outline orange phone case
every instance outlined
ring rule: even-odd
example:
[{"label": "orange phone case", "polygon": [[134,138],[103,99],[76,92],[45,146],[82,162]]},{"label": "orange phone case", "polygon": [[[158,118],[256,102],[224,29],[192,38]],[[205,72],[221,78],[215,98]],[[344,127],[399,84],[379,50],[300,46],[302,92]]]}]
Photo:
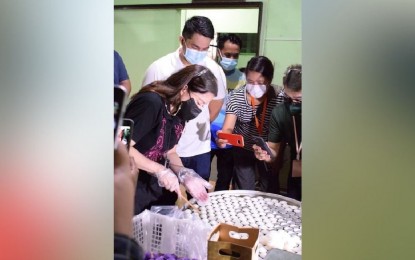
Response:
[{"label": "orange phone case", "polygon": [[232,134],[220,132],[216,134],[220,139],[224,139],[228,140],[228,143],[234,146],[243,147],[244,145],[244,139],[242,135],[236,134]]}]

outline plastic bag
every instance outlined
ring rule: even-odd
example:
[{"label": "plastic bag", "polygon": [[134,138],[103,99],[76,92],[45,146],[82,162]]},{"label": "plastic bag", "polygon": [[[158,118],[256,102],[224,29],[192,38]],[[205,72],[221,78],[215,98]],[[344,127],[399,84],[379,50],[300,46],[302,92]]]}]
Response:
[{"label": "plastic bag", "polygon": [[[178,257],[182,258],[199,259],[207,259],[207,240],[211,227],[206,225],[204,222],[183,211],[174,206],[169,208],[152,208],[153,212],[146,210],[133,218],[133,234],[135,239],[145,252],[151,253],[174,254]],[[167,215],[159,214],[154,212],[162,212]]]}]

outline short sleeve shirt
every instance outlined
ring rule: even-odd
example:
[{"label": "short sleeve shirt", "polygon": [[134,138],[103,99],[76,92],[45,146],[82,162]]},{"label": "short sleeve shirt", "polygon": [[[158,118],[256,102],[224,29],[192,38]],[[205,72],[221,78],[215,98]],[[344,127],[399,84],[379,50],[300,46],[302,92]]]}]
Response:
[{"label": "short sleeve shirt", "polygon": [[122,81],[130,79],[128,74],[124,63],[121,57],[118,52],[114,51],[114,85],[119,85]]}]

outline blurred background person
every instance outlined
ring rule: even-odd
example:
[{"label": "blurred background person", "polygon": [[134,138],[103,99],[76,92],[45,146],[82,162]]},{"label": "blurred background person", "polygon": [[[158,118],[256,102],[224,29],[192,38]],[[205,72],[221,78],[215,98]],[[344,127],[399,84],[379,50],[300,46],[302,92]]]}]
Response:
[{"label": "blurred background person", "polygon": [[114,151],[114,259],[119,260],[134,260],[143,259],[143,252],[137,243],[133,238],[133,225],[132,220],[134,213],[134,198],[137,180],[139,171],[136,166],[133,158],[129,156],[128,152],[124,144],[120,143]]}]

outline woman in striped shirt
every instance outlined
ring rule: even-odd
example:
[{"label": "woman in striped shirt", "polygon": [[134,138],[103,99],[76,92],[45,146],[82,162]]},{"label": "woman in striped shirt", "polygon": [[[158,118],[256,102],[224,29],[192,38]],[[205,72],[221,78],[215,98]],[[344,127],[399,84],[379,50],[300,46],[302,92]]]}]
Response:
[{"label": "woman in striped shirt", "polygon": [[[268,135],[270,118],[272,109],[279,103],[283,101],[282,96],[278,96],[274,88],[271,84],[274,72],[274,68],[271,61],[266,56],[258,56],[251,59],[248,63],[245,71],[247,84],[233,92],[230,97],[227,106],[225,120],[221,132],[237,134],[244,136],[244,148],[233,147],[234,165],[233,178],[237,189],[250,190],[255,190],[256,170],[257,168],[259,179],[259,188],[261,191],[277,193],[279,189],[278,175],[271,173],[270,165],[256,159],[252,147],[254,143],[252,136],[261,136],[266,142]],[[226,146],[228,140],[222,139],[217,139],[217,143],[218,147],[222,148]]]}]

